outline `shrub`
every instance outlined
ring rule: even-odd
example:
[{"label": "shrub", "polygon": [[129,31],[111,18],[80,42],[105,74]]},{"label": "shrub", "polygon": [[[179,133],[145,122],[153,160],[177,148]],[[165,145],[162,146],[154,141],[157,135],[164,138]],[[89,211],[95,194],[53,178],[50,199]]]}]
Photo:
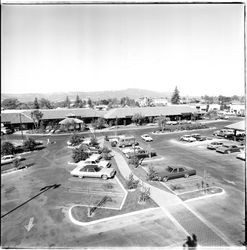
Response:
[{"label": "shrub", "polygon": [[149,167],[148,172],[146,176],[146,180],[148,181],[157,180],[157,174],[154,169],[153,167]]},{"label": "shrub", "polygon": [[13,161],[13,163],[12,163],[14,168],[18,168],[18,167],[20,164],[20,160],[17,158],[16,157]]},{"label": "shrub", "polygon": [[182,186],[177,184],[174,184],[169,187],[173,190],[173,191],[183,189],[183,187]]},{"label": "shrub", "polygon": [[150,188],[149,188],[142,186],[141,190],[140,191],[139,202],[141,203],[145,203],[149,198],[150,200]]},{"label": "shrub", "polygon": [[80,143],[82,140],[82,138],[79,134],[75,133],[71,136],[70,143],[71,141],[72,145],[76,145],[80,144]]},{"label": "shrub", "polygon": [[1,145],[1,155],[10,155],[15,153],[15,148],[13,144],[9,142],[3,142]]},{"label": "shrub", "polygon": [[90,146],[98,147],[99,143],[98,144],[97,138],[93,137],[92,137],[90,141]]},{"label": "shrub", "polygon": [[79,161],[86,160],[89,156],[89,154],[88,153],[83,151],[84,150],[78,149],[73,149],[72,154],[72,158],[75,163],[78,163]]},{"label": "shrub", "polygon": [[34,139],[33,138],[29,138],[24,142],[23,147],[25,151],[33,151],[34,150],[36,145],[37,145]]},{"label": "shrub", "polygon": [[139,183],[139,180],[135,180],[132,173],[129,175],[129,179],[126,181],[127,189],[136,189]]},{"label": "shrub", "polygon": [[138,167],[140,163],[140,159],[136,156],[132,156],[129,161],[129,164],[133,165],[136,169]]},{"label": "shrub", "polygon": [[117,143],[116,141],[112,141],[111,143],[111,147],[116,147]]}]

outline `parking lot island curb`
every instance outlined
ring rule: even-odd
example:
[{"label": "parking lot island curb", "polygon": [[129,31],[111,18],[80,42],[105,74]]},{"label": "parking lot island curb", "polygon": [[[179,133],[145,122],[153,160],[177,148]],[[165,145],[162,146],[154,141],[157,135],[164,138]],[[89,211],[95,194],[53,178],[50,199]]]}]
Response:
[{"label": "parking lot island curb", "polygon": [[71,221],[73,223],[79,226],[87,226],[97,224],[103,222],[117,219],[134,215],[138,214],[152,211],[160,209],[160,207],[150,208],[141,210],[128,213],[120,215],[112,216],[107,218],[99,219],[94,221],[88,222],[81,222],[75,219],[72,214],[72,209],[75,207],[80,206],[82,205],[73,205],[73,206],[69,208],[68,214]]}]

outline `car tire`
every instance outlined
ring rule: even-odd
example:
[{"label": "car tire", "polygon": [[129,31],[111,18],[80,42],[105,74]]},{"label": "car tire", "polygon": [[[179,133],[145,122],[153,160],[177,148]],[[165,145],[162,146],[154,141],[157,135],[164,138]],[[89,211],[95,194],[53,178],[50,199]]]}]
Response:
[{"label": "car tire", "polygon": [[105,175],[103,175],[100,177],[104,180],[107,180],[109,178]]},{"label": "car tire", "polygon": [[184,177],[184,178],[188,178],[189,176],[189,174],[185,174]]},{"label": "car tire", "polygon": [[163,182],[167,182],[168,181],[168,177],[164,177],[163,180]]}]

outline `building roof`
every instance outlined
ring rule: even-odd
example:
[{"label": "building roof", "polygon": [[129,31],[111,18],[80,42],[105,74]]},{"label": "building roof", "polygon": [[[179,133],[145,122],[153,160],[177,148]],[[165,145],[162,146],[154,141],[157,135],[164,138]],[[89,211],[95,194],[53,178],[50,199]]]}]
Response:
[{"label": "building roof", "polygon": [[[61,120],[72,113],[77,117],[86,118],[99,117],[103,117],[106,112],[107,111],[100,111],[88,108],[79,108],[75,109],[40,109],[40,110],[43,114],[43,116],[41,120],[47,120],[56,119]],[[9,122],[13,124],[17,124],[20,123],[20,113],[22,114],[21,117],[22,123],[33,123],[33,121],[31,117],[31,112],[34,110],[4,110],[4,112],[1,112],[1,120],[4,124]]]},{"label": "building roof", "polygon": [[138,107],[132,108],[134,107],[122,108],[117,108],[109,110],[104,116],[104,118],[109,119],[121,118],[132,117],[134,114],[139,113],[146,117],[163,115],[165,116],[178,115],[192,113],[198,113],[198,112],[196,108],[192,108],[188,106],[180,105],[170,105],[172,106],[156,107]]},{"label": "building roof", "polygon": [[225,128],[232,129],[240,131],[245,131],[245,121],[241,121],[239,122],[225,126]]}]

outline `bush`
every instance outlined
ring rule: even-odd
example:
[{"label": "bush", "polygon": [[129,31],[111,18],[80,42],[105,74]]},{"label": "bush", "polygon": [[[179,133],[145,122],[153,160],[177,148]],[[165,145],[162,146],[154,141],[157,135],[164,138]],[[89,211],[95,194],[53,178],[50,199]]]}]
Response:
[{"label": "bush", "polygon": [[182,186],[177,184],[174,184],[169,187],[173,190],[173,191],[183,189],[183,187]]},{"label": "bush", "polygon": [[92,137],[90,141],[90,146],[98,147],[99,143],[98,144],[97,138],[93,137]]},{"label": "bush", "polygon": [[32,151],[34,150],[36,145],[37,145],[34,139],[33,138],[29,138],[25,141],[24,142],[23,147],[25,152],[26,151]]},{"label": "bush", "polygon": [[12,163],[14,168],[18,168],[18,167],[20,164],[20,159],[16,158],[12,161],[14,162]]},{"label": "bush", "polygon": [[112,141],[111,143],[111,147],[116,147],[117,143],[116,141]]},{"label": "bush", "polygon": [[139,202],[141,203],[145,203],[149,198],[150,200],[150,188],[149,188],[142,186],[141,191],[140,189],[140,193]]},{"label": "bush", "polygon": [[136,169],[138,167],[140,163],[140,159],[136,156],[132,156],[129,161],[129,164],[133,165]]},{"label": "bush", "polygon": [[73,144],[71,145],[76,145],[80,144],[80,143],[82,140],[82,136],[78,135],[80,134],[74,133],[71,137],[70,142]]},{"label": "bush", "polygon": [[139,183],[139,180],[135,180],[132,173],[131,175],[130,173],[129,178],[126,182],[127,188],[128,189],[136,189]]},{"label": "bush", "polygon": [[15,153],[15,148],[13,144],[9,142],[3,142],[1,145],[1,155],[10,155]]},{"label": "bush", "polygon": [[157,173],[155,171],[153,167],[149,167],[148,172],[146,176],[146,180],[149,181],[157,180],[158,176],[157,178]]},{"label": "bush", "polygon": [[79,161],[86,160],[89,156],[89,154],[88,153],[83,151],[84,150],[78,149],[73,149],[72,154],[72,158],[75,163],[78,163]]}]

